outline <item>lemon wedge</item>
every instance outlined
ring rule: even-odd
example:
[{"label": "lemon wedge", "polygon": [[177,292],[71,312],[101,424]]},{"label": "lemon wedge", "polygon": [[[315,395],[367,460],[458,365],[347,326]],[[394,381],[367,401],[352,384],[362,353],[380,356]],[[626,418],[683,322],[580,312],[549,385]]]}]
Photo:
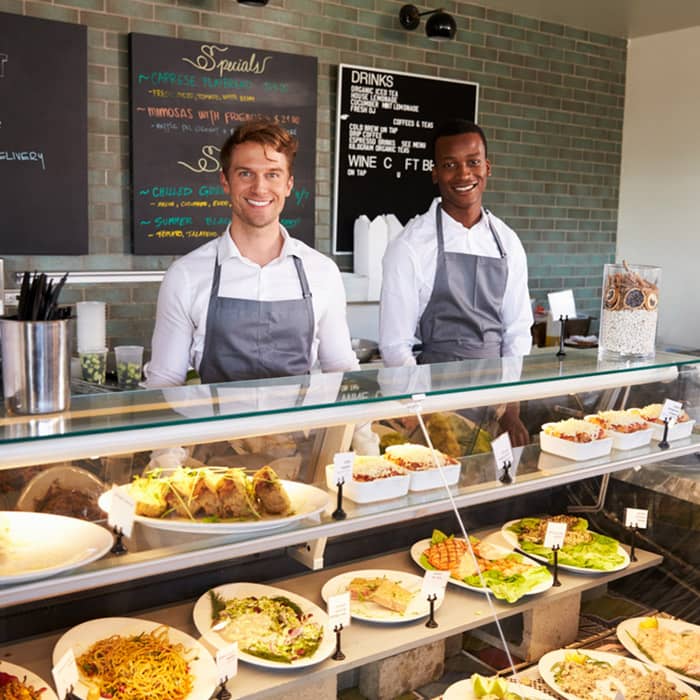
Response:
[{"label": "lemon wedge", "polygon": [[639,629],[658,629],[658,619],[655,617],[646,617],[641,620],[639,624]]}]

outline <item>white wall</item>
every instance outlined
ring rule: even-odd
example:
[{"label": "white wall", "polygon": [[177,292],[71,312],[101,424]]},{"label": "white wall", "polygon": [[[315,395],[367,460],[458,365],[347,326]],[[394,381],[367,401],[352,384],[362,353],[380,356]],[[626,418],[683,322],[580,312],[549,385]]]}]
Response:
[{"label": "white wall", "polygon": [[630,40],[628,55],[617,248],[617,261],[625,259],[632,263],[658,265],[662,267],[658,340],[662,343],[700,348],[700,308],[697,301],[700,297],[700,26],[689,29]]}]

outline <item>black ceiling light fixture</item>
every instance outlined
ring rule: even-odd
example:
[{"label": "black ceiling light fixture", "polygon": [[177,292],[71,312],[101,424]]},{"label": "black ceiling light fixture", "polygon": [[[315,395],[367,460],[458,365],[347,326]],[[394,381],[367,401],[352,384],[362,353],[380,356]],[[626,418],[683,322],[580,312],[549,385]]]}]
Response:
[{"label": "black ceiling light fixture", "polygon": [[416,29],[420,23],[420,17],[426,15],[430,15],[426,23],[426,35],[433,40],[450,40],[455,38],[457,28],[455,19],[449,14],[442,9],[430,10],[421,13],[415,5],[408,4],[401,7],[399,14],[399,20],[401,24],[405,29],[412,30]]},{"label": "black ceiling light fixture", "polygon": [[237,0],[238,4],[249,6],[255,6],[260,7],[265,6],[268,2],[268,0]]}]

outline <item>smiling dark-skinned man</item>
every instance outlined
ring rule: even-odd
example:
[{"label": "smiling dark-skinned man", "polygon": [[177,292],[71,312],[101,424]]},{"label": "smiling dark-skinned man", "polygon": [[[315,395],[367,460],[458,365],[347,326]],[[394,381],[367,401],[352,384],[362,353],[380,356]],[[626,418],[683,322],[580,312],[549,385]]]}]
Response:
[{"label": "smiling dark-skinned man", "polygon": [[[433,135],[434,161],[431,181],[439,187],[440,197],[435,198],[427,212],[413,219],[389,246],[383,260],[383,278],[380,306],[380,349],[385,364],[395,366],[528,355],[531,347],[532,314],[528,287],[526,254],[517,234],[481,204],[491,170],[486,137],[478,125],[462,119],[453,119],[436,126]],[[527,444],[529,436],[519,417],[519,405],[510,403],[498,416],[501,427],[509,432],[513,445]],[[422,343],[422,353],[414,359],[412,348],[416,341]]]}]

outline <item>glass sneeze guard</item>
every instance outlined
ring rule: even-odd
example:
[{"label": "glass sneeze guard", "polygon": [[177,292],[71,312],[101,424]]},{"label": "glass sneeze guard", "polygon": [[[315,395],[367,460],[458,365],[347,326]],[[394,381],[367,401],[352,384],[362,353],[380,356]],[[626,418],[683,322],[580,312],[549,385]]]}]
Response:
[{"label": "glass sneeze guard", "polygon": [[489,399],[508,388],[515,388],[521,398],[538,396],[538,385],[550,382],[560,383],[568,380],[613,377],[618,384],[632,383],[645,371],[677,368],[681,365],[700,363],[700,357],[658,351],[654,360],[632,363],[599,362],[595,350],[578,350],[568,354],[563,361],[551,353],[490,360],[477,360],[410,367],[369,369],[344,373],[315,373],[304,376],[204,385],[182,386],[163,389],[74,396],[69,411],[58,414],[26,416],[15,416],[0,411],[0,445],[13,445],[45,439],[57,439],[89,435],[164,428],[176,428],[185,424],[203,424],[330,409],[339,416],[347,413],[349,422],[353,421],[351,407],[376,405],[381,414],[381,404],[409,399],[417,394],[429,396],[471,395],[472,405],[480,405],[476,392],[490,392]]}]

